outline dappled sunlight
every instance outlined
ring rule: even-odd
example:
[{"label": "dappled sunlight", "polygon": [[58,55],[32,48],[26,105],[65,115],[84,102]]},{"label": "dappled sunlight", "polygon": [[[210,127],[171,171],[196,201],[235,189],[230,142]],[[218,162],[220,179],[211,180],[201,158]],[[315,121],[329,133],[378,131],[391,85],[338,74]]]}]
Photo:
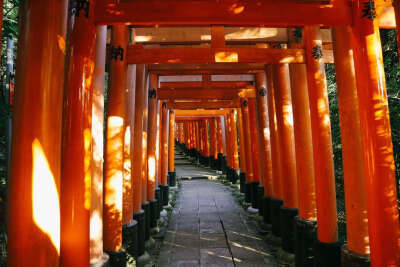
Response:
[{"label": "dappled sunlight", "polygon": [[148,159],[148,180],[153,184],[155,183],[156,177],[156,160],[154,156],[150,156]]},{"label": "dappled sunlight", "polygon": [[91,202],[91,182],[92,170],[91,170],[92,152],[91,147],[92,143],[92,139],[91,130],[89,129],[84,129],[83,133],[84,141],[84,177],[85,191],[84,198],[85,196],[84,205],[85,209],[90,210]]},{"label": "dappled sunlight", "polygon": [[52,171],[51,172],[50,167],[39,140],[35,139],[32,144],[32,152],[33,166],[32,175],[33,179],[32,186],[32,203],[33,219],[36,225],[46,234],[47,234],[53,245],[56,249],[58,254],[60,254],[60,206],[59,195]]},{"label": "dappled sunlight", "polygon": [[235,15],[237,15],[241,13],[245,10],[245,6],[243,5],[242,5],[235,3],[236,4],[232,4],[229,8],[229,12]]},{"label": "dappled sunlight", "polygon": [[246,249],[247,250],[255,253],[260,254],[264,256],[271,256],[271,254],[267,253],[266,253],[262,251],[257,248],[254,248],[240,244],[240,243],[230,241],[232,245],[237,247]]},{"label": "dappled sunlight", "polygon": [[255,27],[251,28],[243,27],[239,27],[241,28],[237,31],[232,32],[225,35],[225,39],[228,40],[234,40],[239,39],[237,40],[244,39],[262,39],[277,36],[278,32],[278,28],[271,28]]},{"label": "dappled sunlight", "polygon": [[130,157],[131,149],[131,133],[130,126],[125,127],[124,146],[124,153],[123,162],[124,160],[123,167],[124,170],[123,175],[123,216],[122,214],[123,219],[123,223],[126,224],[130,223],[132,214],[132,180],[131,182],[132,177],[131,172],[131,155]]},{"label": "dappled sunlight", "polygon": [[102,214],[100,214],[97,210],[92,212],[90,220],[90,245],[91,251],[96,252],[97,257],[101,256],[103,248],[102,237],[103,239],[103,225]]},{"label": "dappled sunlight", "polygon": [[216,52],[215,55],[215,62],[218,63],[227,63],[231,62],[236,63],[239,61],[238,57],[238,53],[236,52],[223,51],[219,52]]}]

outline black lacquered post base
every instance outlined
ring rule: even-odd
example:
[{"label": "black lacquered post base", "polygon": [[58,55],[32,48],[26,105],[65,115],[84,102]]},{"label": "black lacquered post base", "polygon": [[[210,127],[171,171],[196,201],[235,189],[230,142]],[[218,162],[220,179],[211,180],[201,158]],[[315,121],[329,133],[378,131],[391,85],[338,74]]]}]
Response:
[{"label": "black lacquered post base", "polygon": [[319,242],[317,239],[314,244],[314,266],[317,267],[340,267],[341,265],[341,246],[342,244],[338,242],[332,243],[327,243]]},{"label": "black lacquered post base", "polygon": [[264,198],[264,186],[260,185],[258,185],[257,190],[257,206],[259,211],[259,215],[262,216],[264,215],[263,196]]},{"label": "black lacquered post base", "polygon": [[239,170],[232,169],[232,184],[236,184],[239,178],[239,174],[238,176]]},{"label": "black lacquered post base", "polygon": [[283,204],[283,201],[279,199],[271,198],[270,203],[270,208],[271,222],[271,226],[272,234],[279,237],[280,235],[281,237],[280,229],[281,231],[280,222],[280,208]]},{"label": "black lacquered post base", "polygon": [[245,202],[250,203],[251,203],[251,198],[252,184],[249,182],[248,181],[245,185]]},{"label": "black lacquered post base", "polygon": [[257,192],[259,184],[259,182],[251,182],[251,202],[252,206],[254,209],[258,209],[257,200]]},{"label": "black lacquered post base", "polygon": [[295,265],[299,267],[304,267],[313,266],[314,262],[314,251],[313,253],[314,240],[316,240],[316,221],[306,220],[303,219],[298,216],[296,216],[294,220],[295,226],[294,232],[295,236]]},{"label": "black lacquered post base", "polygon": [[285,251],[290,253],[294,253],[294,221],[295,215],[296,217],[298,213],[298,209],[287,208],[281,205],[280,210],[280,219],[281,231],[282,243],[282,247]]},{"label": "black lacquered post base", "polygon": [[154,199],[154,200],[149,201],[150,205],[150,228],[153,228],[157,226],[157,212],[159,217],[158,208],[158,200]]},{"label": "black lacquered post base", "polygon": [[265,197],[265,195],[262,199],[263,213],[263,219],[264,223],[269,224],[271,224],[270,205],[271,199],[270,197]]},{"label": "black lacquered post base", "polygon": [[168,172],[169,179],[168,181],[168,185],[172,187],[175,187],[176,185],[176,173],[175,171],[173,172]]},{"label": "black lacquered post base", "polygon": [[222,172],[226,172],[227,167],[228,167],[226,159],[226,156],[224,155],[222,155],[221,162],[221,170]]},{"label": "black lacquered post base", "polygon": [[239,177],[240,181],[240,191],[241,193],[245,193],[246,178],[246,174],[243,172],[241,172]]},{"label": "black lacquered post base", "polygon": [[138,257],[144,254],[145,250],[145,233],[146,229],[145,220],[145,213],[143,210],[137,211],[139,212],[134,213],[133,218],[136,222],[137,221],[138,237],[137,248],[138,246],[137,252],[138,250]]},{"label": "black lacquered post base", "polygon": [[163,206],[162,204],[161,191],[159,187],[155,189],[155,200],[157,200],[157,204],[156,208],[157,208],[156,216],[156,220],[158,220],[160,217],[160,213],[162,210],[162,206]]},{"label": "black lacquered post base", "polygon": [[228,166],[227,165],[226,172],[226,177],[227,181],[231,182],[232,180],[232,169]]},{"label": "black lacquered post base", "polygon": [[150,237],[150,203],[148,202],[146,202],[142,204],[142,209],[144,210],[145,214],[145,241],[147,241]]},{"label": "black lacquered post base", "polygon": [[122,242],[126,252],[134,257],[138,257],[138,224],[136,220],[133,220],[131,223],[122,227]]},{"label": "black lacquered post base", "polygon": [[222,171],[222,167],[223,163],[222,164],[223,158],[223,154],[219,153],[218,155],[217,162],[217,166],[216,166],[218,171]]},{"label": "black lacquered post base", "polygon": [[125,251],[120,251],[122,250],[114,252],[115,251],[107,251],[107,253],[109,256],[109,266],[116,267],[125,267],[126,265],[126,255]]},{"label": "black lacquered post base", "polygon": [[164,206],[168,206],[169,200],[169,186],[167,185],[161,185],[160,189],[161,187],[162,199],[163,203],[161,204]]},{"label": "black lacquered post base", "polygon": [[369,267],[370,265],[370,259],[369,255],[365,255],[359,254],[349,250],[346,244],[344,244],[341,249],[341,266],[344,267]]}]

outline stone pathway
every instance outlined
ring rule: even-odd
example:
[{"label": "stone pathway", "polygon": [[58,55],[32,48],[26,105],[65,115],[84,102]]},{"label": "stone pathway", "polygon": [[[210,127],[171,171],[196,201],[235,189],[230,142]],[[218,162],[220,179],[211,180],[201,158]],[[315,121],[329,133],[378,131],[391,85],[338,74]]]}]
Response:
[{"label": "stone pathway", "polygon": [[[233,199],[230,189],[216,181],[208,180],[184,180],[182,184],[178,199],[172,215],[158,261],[157,266],[164,267],[177,266],[181,267],[202,266],[279,266],[272,253],[272,249],[255,230],[254,222],[248,219],[248,215]],[[177,174],[186,170],[177,167]],[[206,169],[202,169],[206,173],[213,173]],[[196,170],[201,168],[190,166]]]}]

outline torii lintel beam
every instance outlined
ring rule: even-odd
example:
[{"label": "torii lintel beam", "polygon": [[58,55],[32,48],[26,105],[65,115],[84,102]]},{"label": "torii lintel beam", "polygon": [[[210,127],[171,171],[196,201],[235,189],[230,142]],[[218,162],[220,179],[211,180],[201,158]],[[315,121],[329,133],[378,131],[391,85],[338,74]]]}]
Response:
[{"label": "torii lintel beam", "polygon": [[180,123],[188,121],[196,121],[205,119],[209,119],[221,117],[219,116],[178,116],[180,117],[176,117],[175,120],[176,123]]},{"label": "torii lintel beam", "polygon": [[230,109],[214,110],[209,110],[200,109],[196,110],[174,110],[175,116],[217,116],[223,116],[229,113],[230,111]]},{"label": "torii lintel beam", "polygon": [[204,80],[203,82],[161,82],[160,84],[160,88],[171,89],[201,89],[207,86],[211,88],[238,89],[250,86],[252,85],[251,82],[241,81],[216,81],[214,82],[212,81],[207,84]]},{"label": "torii lintel beam", "polygon": [[238,100],[229,100],[227,101],[219,101],[199,102],[192,101],[188,102],[167,102],[167,108],[170,109],[174,109],[189,110],[201,108],[202,109],[209,109],[230,108],[240,108],[240,101]]},{"label": "torii lintel beam", "polygon": [[177,90],[173,89],[169,89],[159,88],[157,91],[157,98],[161,100],[193,100],[197,99],[212,100],[232,100],[242,98],[255,98],[256,96],[255,87],[247,87],[249,88],[235,89],[223,89],[219,88],[215,89],[179,89]]}]

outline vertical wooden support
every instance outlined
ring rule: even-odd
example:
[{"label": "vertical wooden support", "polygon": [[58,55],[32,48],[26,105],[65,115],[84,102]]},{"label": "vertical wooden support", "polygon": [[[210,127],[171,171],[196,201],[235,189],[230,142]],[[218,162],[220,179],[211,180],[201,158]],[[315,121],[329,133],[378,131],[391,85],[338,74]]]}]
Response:
[{"label": "vertical wooden support", "polygon": [[[293,113],[293,123],[295,142],[296,168],[297,174],[297,186],[298,198],[299,218],[306,220],[316,220],[315,178],[314,173],[314,167],[313,150],[309,101],[308,96],[307,73],[305,64],[289,64],[290,74],[291,94]],[[293,36],[295,31],[300,29],[293,29],[288,31],[288,34],[291,48],[302,48],[302,38]]]},{"label": "vertical wooden support", "polygon": [[217,126],[217,148],[218,154],[223,154],[223,140],[222,133],[221,118],[219,117],[216,118]]},{"label": "vertical wooden support", "polygon": [[13,132],[9,187],[8,216],[8,266],[31,266],[33,261],[37,267],[59,266],[60,246],[60,212],[59,201],[61,164],[62,108],[62,90],[64,78],[64,64],[66,37],[67,7],[67,1],[58,1],[44,0],[39,6],[36,1],[23,1],[19,9],[20,19],[19,44],[18,48],[15,105],[13,115]]},{"label": "vertical wooden support", "polygon": [[298,207],[297,190],[297,185],[296,164],[294,152],[293,121],[293,117],[290,90],[290,81],[288,65],[284,64],[274,65],[274,93],[277,122],[277,126],[279,133],[279,141],[281,153],[281,168],[283,187],[283,195],[284,207],[294,209]]},{"label": "vertical wooden support", "polygon": [[103,143],[104,119],[104,86],[105,76],[106,50],[107,26],[96,26],[96,43],[95,60],[93,97],[92,116],[92,152],[91,165],[92,169],[91,192],[90,225],[90,264],[93,264],[101,260],[103,253],[103,155],[104,147]]},{"label": "vertical wooden support", "polygon": [[169,139],[168,150],[169,148],[168,155],[168,171],[170,172],[174,172],[175,170],[175,164],[174,160],[175,150],[175,117],[174,110],[170,110],[169,113]]},{"label": "vertical wooden support", "polygon": [[251,142],[250,126],[248,100],[246,99],[241,99],[241,107],[243,123],[243,127],[245,146],[246,171],[246,181],[247,183],[252,182],[254,181],[252,157]]},{"label": "vertical wooden support", "polygon": [[232,148],[231,146],[232,152],[232,165],[231,167],[235,170],[239,170],[239,161],[237,135],[237,124],[235,118],[235,111],[233,108],[229,114],[230,119],[231,137],[231,142]]},{"label": "vertical wooden support", "polygon": [[306,51],[309,100],[311,118],[315,175],[317,213],[318,229],[318,241],[325,243],[332,243],[337,242],[338,238],[337,225],[337,218],[334,169],[333,165],[331,133],[329,111],[329,104],[327,91],[324,64],[323,60],[319,53],[322,48],[322,42],[319,27],[307,26],[304,29],[304,38]]},{"label": "vertical wooden support", "polygon": [[[126,100],[125,101],[126,79],[126,73],[127,69],[126,57],[114,57],[111,61],[111,68],[107,108],[107,119],[106,142],[104,194],[104,250],[114,252],[119,251],[122,246],[122,231],[123,179],[124,135]],[[128,28],[125,26],[114,26],[112,29],[112,47],[122,47],[125,54],[128,42]]]},{"label": "vertical wooden support", "polygon": [[261,178],[259,157],[258,144],[257,114],[256,107],[256,102],[254,98],[250,98],[249,100],[248,98],[248,104],[250,128],[250,135],[251,151],[252,157],[251,155],[252,162],[253,176],[253,180],[256,182],[262,183]]},{"label": "vertical wooden support", "polygon": [[279,200],[283,200],[282,186],[281,159],[279,145],[279,135],[276,114],[276,109],[274,91],[274,83],[273,66],[269,64],[266,68],[267,79],[268,85],[267,96],[269,124],[270,131],[271,145],[272,170],[273,178],[273,198]]},{"label": "vertical wooden support", "polygon": [[211,47],[214,48],[224,48],[225,46],[225,31],[224,26],[212,26],[211,29]]},{"label": "vertical wooden support", "polygon": [[148,92],[149,94],[147,79],[148,81],[148,77],[146,72],[145,76],[143,100],[143,117],[142,121],[143,125],[142,127],[143,131],[142,142],[142,204],[146,203],[147,201],[147,185],[148,181],[147,176],[148,172],[147,157],[147,148],[148,142],[147,144],[148,132]]},{"label": "vertical wooden support", "polygon": [[372,266],[400,266],[399,236],[399,218],[395,177],[393,151],[384,70],[378,22],[375,18],[373,10],[366,14],[365,8],[371,3],[367,1],[355,1],[354,6],[354,21],[353,34],[354,58],[356,73],[358,99],[360,114],[360,120],[366,181],[366,190],[368,213],[368,224]]},{"label": "vertical wooden support", "polygon": [[214,117],[210,119],[210,137],[211,145],[210,143],[211,149],[211,155],[215,161],[218,157],[217,138],[217,127],[216,118]]},{"label": "vertical wooden support", "polygon": [[150,201],[154,200],[154,194],[156,186],[156,159],[157,137],[157,99],[156,95],[158,86],[158,76],[155,74],[150,74],[150,82],[148,98],[149,98],[148,105],[148,142],[147,153],[148,169],[147,192],[147,200]]},{"label": "vertical wooden support", "polygon": [[162,185],[167,185],[168,159],[168,111],[167,106],[165,102],[163,102],[161,107],[162,125],[161,130],[162,128],[161,137],[161,175],[160,180]]},{"label": "vertical wooden support", "polygon": [[232,166],[232,147],[231,134],[231,130],[230,117],[225,115],[224,118],[225,133],[226,147],[226,155],[227,165],[230,169]]},{"label": "vertical wooden support", "polygon": [[239,160],[240,162],[240,169],[241,173],[246,173],[246,169],[245,150],[244,132],[243,125],[243,121],[241,109],[239,109],[237,113],[238,119],[239,146],[240,154]]},{"label": "vertical wooden support", "polygon": [[134,119],[133,144],[132,178],[133,200],[133,212],[136,213],[141,211],[142,197],[143,192],[142,191],[143,186],[142,184],[143,154],[143,126],[144,100],[145,90],[148,90],[145,86],[146,83],[145,78],[145,65],[137,65],[136,68],[135,108]]},{"label": "vertical wooden support", "polygon": [[369,254],[369,240],[365,180],[363,157],[362,142],[358,104],[356,80],[355,75],[354,63],[352,55],[352,32],[350,27],[338,27],[333,29],[335,65],[338,94],[339,113],[342,143],[342,152],[344,175],[346,212],[347,242],[347,246],[349,250],[364,255]]},{"label": "vertical wooden support", "polygon": [[[60,252],[61,266],[81,266],[88,265],[90,261],[90,241],[89,237],[91,190],[91,148],[92,140],[91,129],[93,86],[92,82],[94,70],[95,45],[96,29],[94,23],[94,1],[90,1],[90,7],[88,11],[88,17],[73,15],[68,34],[67,60],[64,90],[63,120],[61,178],[60,196],[61,218],[61,237]],[[122,209],[114,208],[115,213],[121,215]],[[114,239],[118,240],[118,233],[114,232]],[[120,248],[117,243],[114,248]],[[121,122],[123,126],[123,112]]]},{"label": "vertical wooden support", "polygon": [[266,80],[265,73],[260,73],[256,75],[257,97],[256,95],[257,102],[259,127],[258,130],[258,134],[260,138],[260,149],[262,155],[259,156],[264,160],[261,165],[261,173],[263,177],[264,195],[265,196],[271,197],[273,192],[272,183],[272,163],[271,159],[270,136],[270,131],[268,121],[267,103],[267,99]]},{"label": "vertical wooden support", "polygon": [[210,156],[210,148],[209,133],[208,135],[209,131],[209,119],[205,119],[204,122],[204,127],[205,143],[205,157],[209,158]]}]

